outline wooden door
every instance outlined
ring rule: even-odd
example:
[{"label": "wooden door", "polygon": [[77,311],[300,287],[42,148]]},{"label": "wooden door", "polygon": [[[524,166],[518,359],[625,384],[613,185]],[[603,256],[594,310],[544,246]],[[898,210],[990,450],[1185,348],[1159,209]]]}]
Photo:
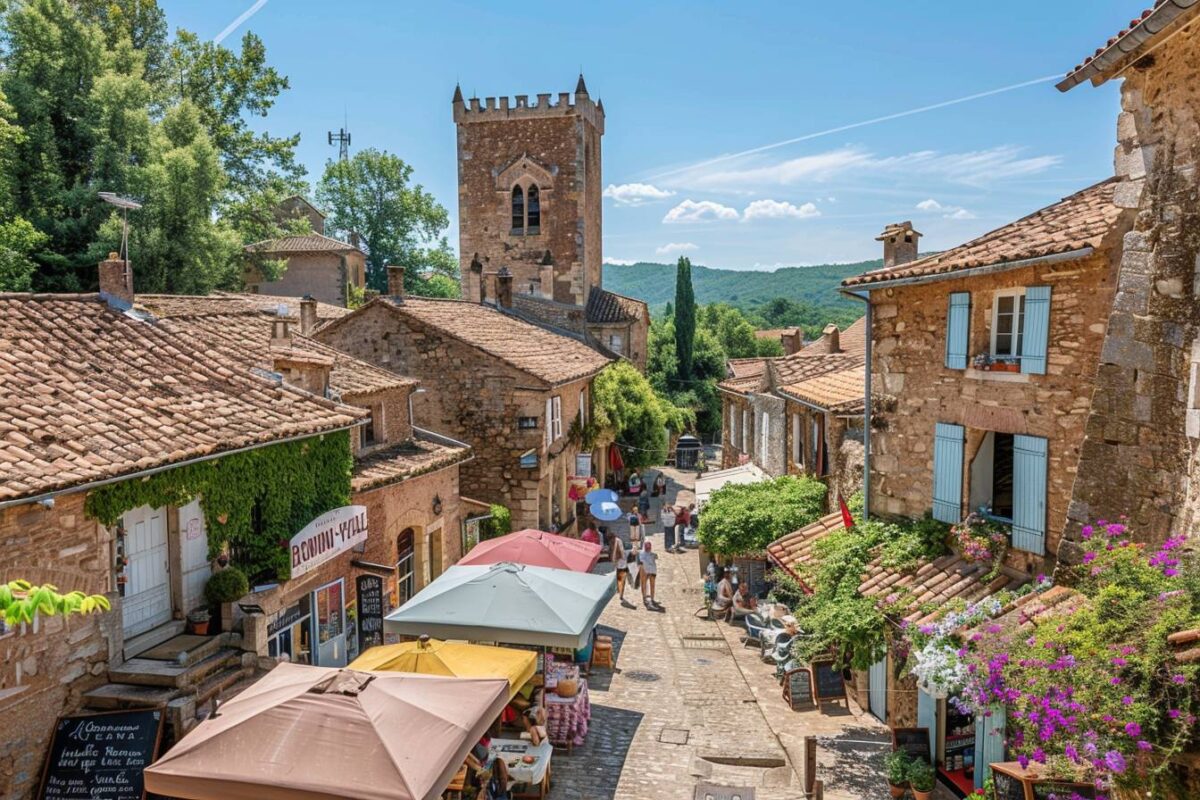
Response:
[{"label": "wooden door", "polygon": [[126,513],[123,517],[125,532],[125,555],[128,562],[125,567],[126,587],[122,605],[124,636],[128,638],[148,631],[171,620],[172,614],[168,544],[167,539],[166,509],[144,506]]}]

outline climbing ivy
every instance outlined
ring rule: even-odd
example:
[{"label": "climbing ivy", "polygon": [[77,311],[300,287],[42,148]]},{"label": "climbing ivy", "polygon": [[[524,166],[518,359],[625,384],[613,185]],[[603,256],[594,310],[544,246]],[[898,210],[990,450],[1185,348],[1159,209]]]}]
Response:
[{"label": "climbing ivy", "polygon": [[198,497],[205,517],[210,559],[227,550],[233,562],[255,582],[264,579],[287,579],[290,575],[290,560],[287,545],[292,536],[318,515],[349,503],[353,459],[348,432],[342,431],[224,456],[218,459],[186,465],[138,480],[126,480],[91,492],[86,503],[86,512],[106,526],[113,526],[126,511],[142,506],[183,505]]}]

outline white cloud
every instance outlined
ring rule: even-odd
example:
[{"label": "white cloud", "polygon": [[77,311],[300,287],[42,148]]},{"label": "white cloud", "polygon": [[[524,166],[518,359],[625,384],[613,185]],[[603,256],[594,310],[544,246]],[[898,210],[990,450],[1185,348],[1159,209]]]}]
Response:
[{"label": "white cloud", "polygon": [[711,201],[695,201],[687,199],[668,211],[663,219],[663,223],[670,224],[692,223],[738,219],[739,214],[736,209]]},{"label": "white cloud", "polygon": [[613,257],[603,257],[603,263],[607,265],[628,266],[638,263],[636,260],[612,258]]},{"label": "white cloud", "polygon": [[942,212],[943,219],[958,220],[966,220],[975,219],[976,215],[972,212],[962,207],[950,205],[945,205],[932,198],[920,202],[915,206],[919,210],[927,212]]},{"label": "white cloud", "polygon": [[649,202],[665,199],[674,195],[674,191],[663,189],[650,184],[640,183],[610,184],[603,190],[603,196],[612,199],[618,205],[638,206]]},{"label": "white cloud", "polygon": [[945,218],[955,220],[966,220],[975,219],[976,215],[972,212],[964,208],[958,208],[945,216]]},{"label": "white cloud", "polygon": [[1063,160],[1057,155],[1025,156],[1023,148],[1007,145],[984,150],[955,153],[944,153],[932,150],[917,151],[894,156],[882,156],[860,147],[844,147],[820,153],[773,162],[759,155],[742,159],[739,166],[728,162],[686,170],[671,178],[671,184],[694,189],[729,191],[744,191],[759,187],[822,183],[851,176],[892,177],[907,179],[943,180],[952,183],[976,186],[992,184],[999,180],[1038,174],[1056,166]]},{"label": "white cloud", "polygon": [[745,222],[753,219],[806,218],[820,216],[820,212],[812,202],[806,202],[799,206],[785,201],[778,201],[770,199],[752,201],[745,209],[742,217]]},{"label": "white cloud", "polygon": [[672,242],[656,248],[655,254],[660,255],[676,254],[698,250],[700,248],[696,244],[689,242],[676,243]]},{"label": "white cloud", "polygon": [[924,211],[937,211],[942,209],[943,207],[939,202],[932,198],[919,202],[916,206],[917,209]]}]

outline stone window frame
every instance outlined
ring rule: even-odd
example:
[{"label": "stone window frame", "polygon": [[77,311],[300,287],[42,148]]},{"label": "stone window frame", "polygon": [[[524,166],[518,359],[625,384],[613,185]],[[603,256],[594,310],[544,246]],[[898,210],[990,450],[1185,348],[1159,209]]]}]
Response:
[{"label": "stone window frame", "polygon": [[[538,236],[546,233],[546,209],[549,198],[548,194],[553,191],[555,170],[546,168],[525,154],[496,174],[496,190],[502,194],[502,206],[505,210],[506,228],[511,236],[525,237]],[[538,224],[532,231],[529,222],[529,192],[531,188],[536,192],[538,205]],[[513,225],[514,219],[514,198],[519,188],[522,201],[522,212],[523,226],[519,228]]]},{"label": "stone window frame", "polygon": [[[1009,361],[1020,361],[1026,314],[1024,306],[1024,299],[1026,292],[1026,286],[995,290],[992,295],[991,315],[989,329],[989,354],[994,358],[999,358]],[[997,352],[997,346],[999,307],[1000,300],[1007,297],[1017,298],[1014,304],[1014,312],[1016,320],[1010,352],[1002,354]]]}]

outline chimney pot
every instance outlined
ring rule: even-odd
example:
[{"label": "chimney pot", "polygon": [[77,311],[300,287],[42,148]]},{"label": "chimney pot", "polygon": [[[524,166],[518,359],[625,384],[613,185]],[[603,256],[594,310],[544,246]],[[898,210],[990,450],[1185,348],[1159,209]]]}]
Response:
[{"label": "chimney pot", "polygon": [[498,304],[501,308],[512,308],[513,275],[507,267],[501,267],[496,276],[496,293]]},{"label": "chimney pot", "polygon": [[101,298],[111,306],[120,310],[127,310],[132,307],[134,296],[131,265],[114,252],[110,252],[107,259],[99,263],[99,291]]},{"label": "chimney pot", "polygon": [[875,240],[884,242],[884,268],[898,266],[914,261],[918,258],[918,242],[922,234],[914,229],[911,220],[887,225],[884,230]]},{"label": "chimney pot", "polygon": [[270,343],[272,347],[290,347],[292,343],[292,337],[290,325],[290,320],[286,318],[274,318],[272,322],[271,338]]},{"label": "chimney pot", "polygon": [[404,266],[390,265],[386,267],[387,273],[388,294],[395,299],[401,299],[405,296],[404,281],[405,270]]},{"label": "chimney pot", "polygon": [[841,352],[840,347],[840,333],[838,327],[834,324],[830,322],[823,330],[823,336],[826,337],[829,343],[829,353],[835,353]]},{"label": "chimney pot", "polygon": [[306,296],[300,302],[300,333],[305,336],[310,336],[315,329],[317,321],[317,301],[310,296]]}]

